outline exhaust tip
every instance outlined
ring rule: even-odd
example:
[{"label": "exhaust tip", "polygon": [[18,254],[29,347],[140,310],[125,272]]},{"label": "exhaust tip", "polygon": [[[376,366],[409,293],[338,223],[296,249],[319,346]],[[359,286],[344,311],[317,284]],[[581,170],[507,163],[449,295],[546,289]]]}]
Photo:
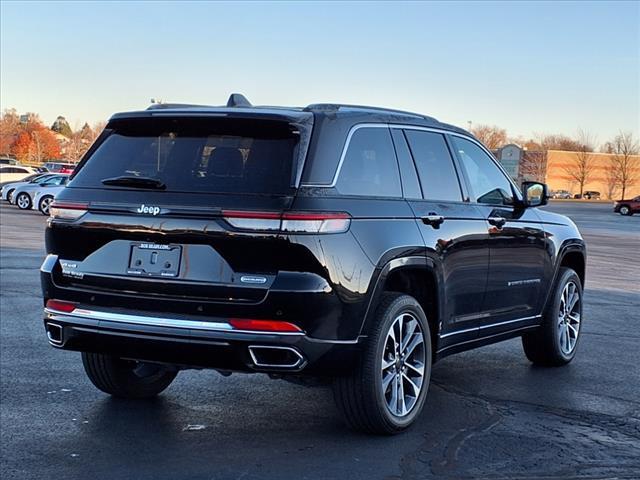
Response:
[{"label": "exhaust tip", "polygon": [[55,345],[62,345],[63,341],[63,327],[58,324],[47,322],[46,325],[46,329],[47,335],[49,342]]},{"label": "exhaust tip", "polygon": [[257,346],[253,345],[248,347],[249,352],[254,366],[261,368],[271,368],[293,370],[299,370],[303,368],[306,363],[305,359],[299,351],[292,347],[274,346]]}]

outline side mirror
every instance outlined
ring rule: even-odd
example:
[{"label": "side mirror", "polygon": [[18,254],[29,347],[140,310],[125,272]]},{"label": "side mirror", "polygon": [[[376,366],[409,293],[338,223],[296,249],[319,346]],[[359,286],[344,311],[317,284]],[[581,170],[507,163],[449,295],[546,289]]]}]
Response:
[{"label": "side mirror", "polygon": [[522,188],[524,199],[524,203],[525,207],[536,207],[546,205],[548,202],[548,190],[546,184],[537,182],[527,182],[522,183]]}]

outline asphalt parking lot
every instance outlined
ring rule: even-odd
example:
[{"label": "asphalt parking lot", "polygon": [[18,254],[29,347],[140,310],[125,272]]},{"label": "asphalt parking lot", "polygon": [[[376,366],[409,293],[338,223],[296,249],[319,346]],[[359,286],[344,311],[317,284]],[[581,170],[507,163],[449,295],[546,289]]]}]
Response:
[{"label": "asphalt parking lot", "polygon": [[583,335],[576,359],[568,367],[552,369],[533,368],[525,358],[518,339],[447,358],[434,367],[426,408],[414,429],[395,437],[369,437],[351,432],[343,426],[328,389],[302,387],[256,375],[232,375],[229,379],[209,371],[183,371],[165,393],[153,401],[117,401],[99,392],[85,378],[79,354],[52,349],[47,343],[42,324],[38,269],[43,256],[42,235],[45,219],[39,212],[21,212],[4,204],[0,208],[0,378],[1,478],[6,479],[75,478],[88,479],[256,479],[260,478],[377,479],[639,479],[640,471],[640,215],[626,218],[613,213],[610,203],[555,202],[546,208],[573,217],[587,241],[589,253]]}]

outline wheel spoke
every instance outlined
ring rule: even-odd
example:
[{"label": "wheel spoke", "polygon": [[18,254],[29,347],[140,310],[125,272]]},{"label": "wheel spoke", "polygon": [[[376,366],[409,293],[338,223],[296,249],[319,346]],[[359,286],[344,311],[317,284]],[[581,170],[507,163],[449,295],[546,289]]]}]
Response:
[{"label": "wheel spoke", "polygon": [[578,335],[578,329],[576,329],[573,325],[569,324],[567,325],[569,330],[574,333],[574,338],[577,339]]},{"label": "wheel spoke", "polygon": [[425,375],[424,374],[424,365],[419,363],[416,365],[407,360],[408,361],[405,361],[404,365],[414,371],[421,376]]},{"label": "wheel spoke", "polygon": [[394,378],[396,377],[396,373],[390,372],[383,378],[382,386],[384,394],[385,393],[387,392],[389,385]]},{"label": "wheel spoke", "polygon": [[385,359],[383,359],[382,365],[382,369],[383,371],[386,370],[391,367],[395,364],[395,358],[393,358],[389,360]]},{"label": "wheel spoke", "polygon": [[567,310],[568,312],[572,312],[579,299],[579,297],[578,293],[574,291],[574,293],[569,303],[569,306]]},{"label": "wheel spoke", "polygon": [[409,357],[413,352],[418,345],[422,344],[424,340],[422,335],[420,334],[416,334],[408,345],[404,352],[403,353],[405,354],[405,358]]},{"label": "wheel spoke", "polygon": [[580,323],[580,315],[577,313],[571,313],[573,314],[569,314],[568,317],[573,323],[578,324]]},{"label": "wheel spoke", "polygon": [[409,320],[409,321],[405,323],[406,327],[405,335],[404,336],[404,341],[401,343],[400,348],[400,352],[404,352],[408,342],[409,342],[413,335],[417,326],[417,321],[412,319]]},{"label": "wheel spoke", "polygon": [[400,415],[405,415],[406,411],[405,397],[404,390],[404,382],[401,376],[398,379],[398,386],[399,390],[398,397],[398,404],[399,408],[398,411]]},{"label": "wheel spoke", "polygon": [[402,375],[404,379],[408,382],[411,387],[413,391],[413,397],[417,398],[419,394],[420,390],[420,387],[414,383],[412,379],[407,375],[403,373]]},{"label": "wheel spoke", "polygon": [[397,375],[393,375],[392,379],[391,392],[391,397],[388,403],[388,405],[390,409],[393,413],[397,412],[397,397],[398,393],[397,382],[398,378]]}]

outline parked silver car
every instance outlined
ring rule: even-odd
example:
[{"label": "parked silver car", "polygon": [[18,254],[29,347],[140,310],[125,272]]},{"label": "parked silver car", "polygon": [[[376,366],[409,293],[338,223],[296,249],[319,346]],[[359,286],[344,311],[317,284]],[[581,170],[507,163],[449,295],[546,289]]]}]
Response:
[{"label": "parked silver car", "polygon": [[31,184],[40,184],[50,177],[54,175],[49,173],[40,173],[31,175],[23,180],[18,182],[12,182],[4,184],[0,190],[0,195],[1,199],[10,202],[14,192],[16,188]]},{"label": "parked silver car", "polygon": [[[27,184],[15,189],[10,202],[17,205],[20,209],[25,210],[33,208],[38,210],[42,201],[46,198],[45,203],[50,201],[60,189],[56,187],[64,187],[68,180],[69,174],[54,174],[39,184]],[[48,214],[48,205],[45,206]]]},{"label": "parked silver car", "polygon": [[55,197],[64,189],[65,189],[65,185],[60,185],[45,189],[39,189],[34,192],[34,196],[32,209],[40,211],[43,215],[48,216],[49,214],[49,208]]}]

